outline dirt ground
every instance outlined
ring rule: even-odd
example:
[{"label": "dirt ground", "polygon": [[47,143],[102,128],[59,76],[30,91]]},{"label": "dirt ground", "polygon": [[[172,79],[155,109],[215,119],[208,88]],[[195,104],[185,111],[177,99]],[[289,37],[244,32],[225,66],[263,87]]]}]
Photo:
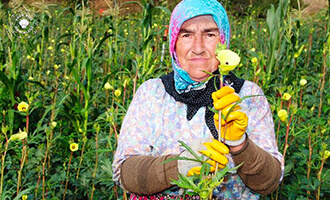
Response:
[{"label": "dirt ground", "polygon": [[[329,4],[328,0],[302,0],[304,4],[301,6],[306,9],[304,11],[309,14],[313,14],[326,7],[330,5]],[[109,8],[105,2],[106,1],[113,3],[109,0],[92,0],[94,6],[96,10]],[[123,3],[124,2],[131,1],[133,0],[118,0],[120,1],[116,1],[119,5]],[[125,6],[132,10],[135,11],[132,7],[133,6],[134,8],[134,4],[133,3],[131,6]],[[154,0],[155,4],[157,1],[158,0]]]},{"label": "dirt ground", "polygon": [[303,0],[304,4],[307,6],[305,11],[309,14],[313,14],[317,12],[321,9],[325,8],[329,6],[329,1],[327,0]]},{"label": "dirt ground", "polygon": [[[301,0],[304,2],[302,6],[303,9],[304,7],[304,12],[307,14],[313,14],[317,12],[321,9],[325,8],[330,5],[328,0]],[[99,11],[101,9],[105,9],[105,10],[109,8],[109,6],[112,7],[115,5],[113,2],[112,0],[90,0],[90,7],[94,9],[95,11]],[[131,4],[129,5],[121,6],[122,9],[121,9],[123,13],[130,12],[136,12],[140,10],[139,8],[140,7],[135,4]],[[45,2],[61,4],[61,0],[45,0]],[[133,0],[116,0],[118,1],[113,1],[118,3],[117,4],[117,5],[121,5],[125,2],[131,1]],[[43,1],[41,0],[24,0],[24,3],[31,3],[39,1]],[[21,0],[1,0],[2,3],[6,3],[9,1],[23,1]],[[155,4],[159,0],[154,0]],[[168,0],[169,4],[172,1]]]}]

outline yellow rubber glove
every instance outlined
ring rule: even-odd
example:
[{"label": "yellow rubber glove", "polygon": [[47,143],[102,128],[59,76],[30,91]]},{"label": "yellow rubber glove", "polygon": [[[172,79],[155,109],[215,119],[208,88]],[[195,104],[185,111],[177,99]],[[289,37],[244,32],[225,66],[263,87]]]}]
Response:
[{"label": "yellow rubber glove", "polygon": [[[212,160],[208,160],[207,163],[209,163],[211,165],[210,170],[210,172],[214,172],[216,168],[217,163],[218,164],[218,168],[223,168],[227,165],[228,161],[227,157],[223,155],[230,153],[229,152],[229,150],[227,146],[217,140],[215,140],[213,139],[212,141],[203,143],[203,144],[206,148],[206,150],[200,150],[199,153],[201,153],[210,158]],[[202,167],[201,166],[197,166],[192,168],[188,171],[187,176],[193,176],[194,174],[199,175]]]},{"label": "yellow rubber glove", "polygon": [[[228,147],[224,144],[216,140],[212,139],[204,138],[205,139],[200,139],[196,140],[191,144],[189,145],[191,149],[199,155],[203,154],[211,158],[206,162],[211,165],[210,170],[210,172],[214,172],[218,162],[218,168],[224,168],[228,161],[227,157],[223,155],[230,153]],[[187,160],[178,160],[178,169],[179,173],[189,176],[195,175],[193,174],[199,175],[202,167],[201,163],[193,161]],[[192,158],[194,159],[196,158],[192,155],[191,155],[189,151],[186,150],[181,153],[180,157]]]},{"label": "yellow rubber glove", "polygon": [[[237,146],[243,143],[246,138],[245,131],[248,124],[248,118],[246,114],[240,110],[241,108],[240,106],[236,105],[228,115],[228,113],[233,106],[234,103],[240,100],[240,97],[236,94],[234,89],[228,86],[226,86],[212,94],[213,103],[216,110],[221,110],[222,115],[226,117],[227,115],[227,119],[225,121],[222,117],[221,122],[221,137],[224,142],[225,143],[230,146]],[[217,128],[219,128],[219,115],[215,113],[214,118],[214,122]]]}]

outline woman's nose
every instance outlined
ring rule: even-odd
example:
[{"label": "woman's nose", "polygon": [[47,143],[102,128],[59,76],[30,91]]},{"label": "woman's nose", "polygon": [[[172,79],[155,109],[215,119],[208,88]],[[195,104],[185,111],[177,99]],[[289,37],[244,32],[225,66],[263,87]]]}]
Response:
[{"label": "woman's nose", "polygon": [[192,50],[194,54],[195,52],[195,54],[199,55],[203,53],[205,48],[203,47],[205,47],[203,35],[201,34],[196,34],[192,42]]}]

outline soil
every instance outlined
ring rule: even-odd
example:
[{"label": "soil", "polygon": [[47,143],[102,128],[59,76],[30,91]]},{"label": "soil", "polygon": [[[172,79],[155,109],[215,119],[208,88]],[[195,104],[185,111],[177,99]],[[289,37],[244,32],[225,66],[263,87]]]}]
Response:
[{"label": "soil", "polygon": [[[304,8],[304,12],[309,15],[314,14],[320,10],[321,9],[327,8],[329,5],[329,1],[327,0],[302,0],[303,2],[302,8]],[[109,5],[113,8],[114,4],[112,0],[90,0],[89,3],[90,3],[90,7],[94,9],[97,13],[100,9],[105,9],[105,10],[109,8],[108,4]],[[141,11],[141,7],[136,4],[131,4],[123,5],[124,2],[133,1],[131,0],[116,0],[117,4],[118,5],[122,5],[121,8],[121,13],[124,14],[128,12],[132,13],[133,12],[137,12]],[[45,2],[61,4],[62,0],[45,0]],[[41,0],[24,0],[24,3],[28,3],[27,4],[39,1],[43,1]],[[14,0],[4,0],[0,1],[3,3],[7,3],[11,1],[16,1]],[[154,3],[156,4],[161,0],[154,0]],[[168,3],[174,2],[172,1],[168,0]]]},{"label": "soil", "polygon": [[308,14],[314,14],[320,10],[325,8],[329,6],[329,1],[327,0],[303,0],[304,4],[305,7],[306,5],[305,12]]}]

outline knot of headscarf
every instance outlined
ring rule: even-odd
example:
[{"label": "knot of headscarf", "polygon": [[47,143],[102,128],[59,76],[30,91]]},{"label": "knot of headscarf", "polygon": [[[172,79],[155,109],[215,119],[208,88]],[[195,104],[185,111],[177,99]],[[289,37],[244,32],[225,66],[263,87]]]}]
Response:
[{"label": "knot of headscarf", "polygon": [[175,50],[176,41],[182,25],[186,20],[199,16],[204,15],[211,15],[213,18],[219,29],[220,37],[220,42],[227,45],[229,47],[230,28],[228,18],[225,10],[219,2],[215,0],[183,0],[176,6],[172,13],[170,22],[169,31],[169,37],[170,53],[172,61],[172,65],[174,72],[175,89],[176,89],[178,93],[188,92],[193,89],[194,90],[202,89],[205,87],[205,83],[192,80],[187,72],[183,70],[178,61]]},{"label": "knot of headscarf", "polygon": [[[209,81],[205,83],[205,88],[198,90],[192,90],[188,92],[181,93],[181,94],[176,91],[174,84],[174,71],[168,74],[161,77],[162,82],[165,88],[165,91],[169,94],[176,100],[187,105],[187,112],[186,116],[187,120],[191,120],[201,107],[206,107],[205,116],[205,121],[211,133],[215,139],[218,139],[218,134],[215,126],[213,121],[213,117],[214,113],[209,109],[213,107],[212,93],[216,91],[215,85],[219,86],[220,84],[219,76],[219,72],[217,69],[213,74],[215,75]],[[244,79],[237,78],[234,74],[230,72],[229,74],[224,77],[224,84],[230,86],[234,89],[236,93],[240,93],[239,92],[244,83]]]}]

